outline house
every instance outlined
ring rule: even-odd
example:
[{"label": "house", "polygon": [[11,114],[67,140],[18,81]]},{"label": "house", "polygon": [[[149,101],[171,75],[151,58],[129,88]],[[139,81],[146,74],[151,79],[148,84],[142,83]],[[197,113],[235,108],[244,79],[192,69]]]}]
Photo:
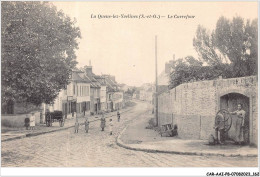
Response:
[{"label": "house", "polygon": [[154,85],[150,83],[146,83],[142,85],[140,91],[140,97],[139,99],[143,101],[149,101],[147,102],[152,103],[153,99],[154,89]]},{"label": "house", "polygon": [[99,83],[97,79],[94,78],[96,77],[92,70],[92,66],[85,66],[84,68],[86,76],[91,81],[90,88],[90,111],[91,115],[95,114],[99,114],[101,110],[101,106],[100,97],[101,86],[100,81]]},{"label": "house", "polygon": [[115,76],[107,75],[101,75],[104,77],[107,88],[107,109],[108,111],[112,111],[120,109],[122,109],[124,106],[123,91],[119,91],[118,85],[116,81],[115,80]]},{"label": "house", "polygon": [[141,91],[137,90],[133,93],[133,99],[140,99],[140,92]]},{"label": "house", "polygon": [[165,63],[165,69],[159,74],[158,79],[158,85],[167,85],[168,87],[169,83],[169,78],[170,74],[173,70],[172,66],[173,66],[175,58],[175,54],[173,57],[173,60],[171,60]]},{"label": "house", "polygon": [[60,92],[58,96],[55,100],[53,105],[46,105],[48,106],[44,108],[46,109],[47,108],[55,110],[63,111],[65,118],[73,118],[77,116],[81,116],[86,115],[89,111],[90,113],[90,84],[91,84],[89,79],[84,77],[84,73],[78,69],[74,69],[72,72],[71,77],[69,81],[69,84],[62,90]]},{"label": "house", "polygon": [[100,110],[102,111],[106,111],[107,109],[107,99],[106,95],[107,91],[106,87],[107,88],[106,84],[105,79],[103,76],[95,75],[94,77],[100,84]]}]

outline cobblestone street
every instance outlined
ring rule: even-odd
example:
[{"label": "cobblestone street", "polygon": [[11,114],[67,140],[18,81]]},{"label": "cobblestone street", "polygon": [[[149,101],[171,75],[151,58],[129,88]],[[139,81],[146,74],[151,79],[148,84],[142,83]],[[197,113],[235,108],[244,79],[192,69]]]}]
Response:
[{"label": "cobblestone street", "polygon": [[252,166],[257,166],[257,158],[227,157],[215,157],[180,155],[161,153],[150,153],[138,151],[127,150],[116,145],[116,138],[120,131],[128,124],[142,114],[148,111],[148,104],[140,102],[131,110],[121,115],[121,121],[118,123],[116,117],[113,117],[114,127],[114,134],[110,137],[108,125],[104,132],[100,131],[100,121],[92,122],[90,125],[90,129],[88,134],[85,133],[83,125],[81,126],[78,134],[75,134],[73,128],[62,131],[47,134],[38,136],[15,140],[6,142],[2,142],[2,166],[5,167],[232,167],[241,166],[245,167]]}]

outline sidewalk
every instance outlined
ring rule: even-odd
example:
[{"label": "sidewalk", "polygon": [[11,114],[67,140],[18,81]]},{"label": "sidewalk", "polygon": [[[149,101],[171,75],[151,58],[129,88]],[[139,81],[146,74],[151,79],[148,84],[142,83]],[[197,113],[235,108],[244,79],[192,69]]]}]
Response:
[{"label": "sidewalk", "polygon": [[[4,133],[1,133],[1,142],[8,141],[16,139],[19,139],[27,137],[35,136],[48,133],[65,130],[70,128],[74,127],[75,122],[75,118],[71,119],[66,119],[65,122],[64,126],[62,127],[59,126],[59,122],[54,122],[52,125],[52,127],[47,127],[46,124],[40,124],[35,126],[35,130],[26,130],[24,126],[24,128],[16,129],[8,129],[10,130]],[[88,117],[89,122],[99,121],[101,117],[101,115],[92,115],[94,116],[79,117],[78,120],[80,124],[80,125],[84,125],[85,118]],[[104,114],[105,118],[109,118],[115,116],[116,116],[117,112],[110,112]],[[126,107],[128,108],[121,109],[120,112],[122,114],[132,109],[134,107]]]},{"label": "sidewalk", "polygon": [[119,135],[117,139],[117,144],[122,147],[133,150],[150,152],[154,152],[178,154],[190,155],[211,156],[226,156],[233,157],[237,156],[246,157],[258,157],[258,152],[257,148],[248,146],[240,146],[231,144],[223,145],[217,145],[213,146],[207,145],[207,140],[184,140],[177,137],[161,137],[158,131],[150,129],[144,129],[148,124],[149,119],[154,115],[150,114],[148,115],[143,115],[137,119],[131,124],[126,127]]}]

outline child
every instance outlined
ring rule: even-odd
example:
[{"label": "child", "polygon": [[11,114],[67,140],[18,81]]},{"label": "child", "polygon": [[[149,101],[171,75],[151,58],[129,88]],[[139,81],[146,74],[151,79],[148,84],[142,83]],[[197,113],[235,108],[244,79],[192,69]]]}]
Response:
[{"label": "child", "polygon": [[120,113],[121,112],[117,111],[118,122],[120,122]]},{"label": "child", "polygon": [[79,125],[78,119],[76,117],[75,128],[75,133],[78,133]]},{"label": "child", "polygon": [[89,127],[89,122],[87,118],[85,121],[85,132],[88,133]]},{"label": "child", "polygon": [[28,114],[27,113],[25,120],[25,124],[26,130],[28,130],[30,125],[30,119]]},{"label": "child", "polygon": [[113,123],[111,118],[109,124],[110,135],[112,135],[113,127]]},{"label": "child", "polygon": [[104,129],[106,125],[105,126],[106,122],[103,112],[102,114],[101,121],[101,125],[100,126],[102,130],[103,132],[104,130]]},{"label": "child", "polygon": [[30,118],[30,129],[34,130],[35,128],[35,119],[34,112],[32,112]]}]

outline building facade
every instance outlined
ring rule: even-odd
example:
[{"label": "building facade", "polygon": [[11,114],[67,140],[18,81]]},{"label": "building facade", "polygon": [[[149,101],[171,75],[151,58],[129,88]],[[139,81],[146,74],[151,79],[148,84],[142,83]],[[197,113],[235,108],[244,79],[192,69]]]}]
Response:
[{"label": "building facade", "polygon": [[58,96],[55,100],[53,105],[48,105],[44,108],[47,109],[51,109],[56,110],[63,111],[64,117],[67,118],[73,118],[77,116],[83,116],[90,112],[90,81],[85,79],[81,76],[79,76],[83,74],[81,71],[77,70],[73,70],[71,76],[70,83],[62,90],[60,92]]}]

